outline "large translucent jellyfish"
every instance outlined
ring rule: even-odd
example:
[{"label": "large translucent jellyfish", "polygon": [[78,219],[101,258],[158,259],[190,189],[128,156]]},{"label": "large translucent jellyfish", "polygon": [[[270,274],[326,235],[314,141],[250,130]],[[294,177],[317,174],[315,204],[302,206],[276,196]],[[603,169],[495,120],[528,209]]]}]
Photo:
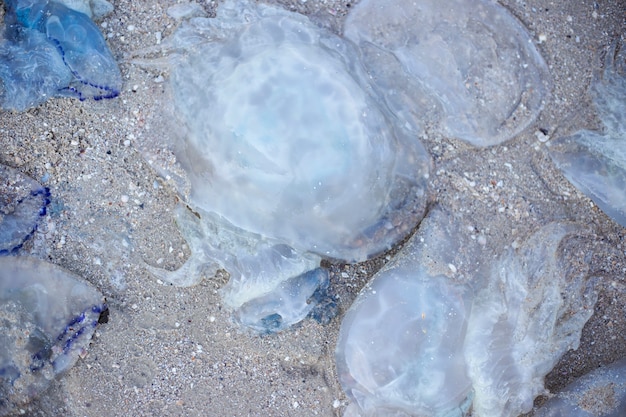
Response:
[{"label": "large translucent jellyfish", "polygon": [[471,405],[471,382],[466,372],[462,344],[465,337],[472,293],[469,288],[444,275],[433,274],[418,262],[415,253],[421,250],[420,238],[430,233],[429,229],[438,226],[434,220],[442,213],[434,213],[423,221],[417,236],[413,237],[400,254],[373,278],[372,282],[366,286],[343,319],[337,347],[337,372],[344,391],[353,402],[346,411],[345,416],[461,416]]},{"label": "large translucent jellyfish", "polygon": [[[200,279],[197,266],[210,261],[230,271],[231,280],[224,293],[228,305],[237,308],[254,299],[271,293],[287,280],[299,276],[323,281],[318,275],[302,274],[317,267],[321,258],[360,261],[383,251],[408,234],[423,214],[426,202],[425,192],[430,159],[420,143],[397,126],[368,86],[367,77],[349,43],[315,25],[306,17],[271,6],[231,0],[219,6],[217,19],[194,18],[182,25],[168,44],[170,51],[171,83],[177,113],[186,128],[186,136],[173,149],[192,183],[188,203],[202,220],[196,221],[184,210],[178,221],[184,223],[194,254],[186,267],[164,278],[177,284],[192,284]],[[309,285],[291,283],[288,288],[313,288]],[[300,296],[306,302],[310,294]]]},{"label": "large translucent jellyfish", "polygon": [[565,247],[569,239],[584,235],[585,231],[572,223],[551,223],[541,228],[516,250],[509,250],[487,268],[484,275],[476,282],[479,286],[472,307],[464,347],[468,373],[472,381],[475,397],[472,407],[475,415],[479,417],[516,417],[531,410],[535,396],[545,393],[544,378],[568,350],[578,348],[583,327],[592,314],[597,298],[593,279],[588,276],[588,265],[581,270],[580,260],[572,258],[572,251]]},{"label": "large translucent jellyfish", "polygon": [[48,189],[30,178],[12,168],[0,164],[0,256],[15,253],[21,248],[23,244],[33,236],[42,217],[46,215],[46,209],[49,202],[50,193]]},{"label": "large translucent jellyfish", "polygon": [[609,216],[621,225],[626,227],[626,193],[623,188],[626,181],[626,49],[622,46],[608,52],[603,74],[597,76],[591,88],[591,93],[599,116],[604,126],[604,131],[598,132],[585,130],[578,132],[571,136],[558,139],[551,144],[550,156],[569,181],[590,198]]},{"label": "large translucent jellyfish", "polygon": [[59,2],[48,0],[31,1],[27,0],[7,0],[6,5],[4,38],[0,39],[0,107],[21,111],[41,103],[52,97],[67,96],[81,99],[92,98],[96,100],[117,97],[121,88],[121,76],[118,66],[98,28],[87,15],[70,8]]},{"label": "large translucent jellyfish", "polygon": [[535,120],[549,91],[549,77],[548,68],[522,24],[503,7],[493,0],[363,0],[352,9],[345,22],[345,36],[359,46],[365,63],[376,87],[380,91],[395,114],[419,133],[426,123],[438,123],[443,134],[464,140],[476,146],[488,146],[500,143],[512,138]]},{"label": "large translucent jellyfish", "polygon": [[1,257],[0,262],[0,415],[6,415],[13,409],[45,390],[54,377],[72,367],[79,357],[85,353],[90,343],[94,330],[106,308],[102,295],[94,288],[70,273],[54,265],[28,257]]},{"label": "large translucent jellyfish", "polygon": [[622,417],[626,415],[626,357],[610,365],[596,369],[588,374],[579,378],[553,397],[534,413],[534,417]]},{"label": "large translucent jellyfish", "polygon": [[[481,251],[455,234],[462,229],[443,211],[435,209],[422,223],[418,232],[390,264],[375,275],[371,283],[359,295],[343,321],[336,350],[337,369],[342,386],[352,402],[346,410],[345,416],[444,416],[466,416],[471,406],[473,417],[515,417],[532,409],[533,399],[544,391],[542,380],[567,350],[577,348],[583,326],[592,313],[596,298],[590,281],[584,272],[574,272],[560,245],[581,231],[572,224],[549,224],[532,236],[517,250],[507,251],[494,260],[481,255]],[[472,254],[478,265],[488,265],[476,276],[470,277],[463,266],[450,263],[451,252],[459,250]]]}]

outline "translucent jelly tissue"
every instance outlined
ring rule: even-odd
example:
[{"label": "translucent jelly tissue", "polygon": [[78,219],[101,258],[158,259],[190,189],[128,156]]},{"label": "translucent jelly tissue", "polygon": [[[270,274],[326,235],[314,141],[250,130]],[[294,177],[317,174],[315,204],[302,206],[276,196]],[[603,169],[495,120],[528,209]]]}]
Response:
[{"label": "translucent jelly tissue", "polygon": [[580,131],[571,136],[557,139],[551,145],[550,155],[555,163],[571,183],[590,198],[610,217],[622,226],[626,227],[626,193],[623,188],[626,183],[626,51],[623,44],[610,50],[607,55],[604,72],[598,74],[592,85],[591,92],[596,109],[604,127],[603,131]]},{"label": "translucent jelly tissue", "polygon": [[118,66],[96,24],[85,14],[67,7],[62,3],[50,0],[31,1],[27,0],[7,0],[5,18],[5,35],[0,41],[0,108],[22,111],[41,103],[52,97],[69,96],[83,100],[89,98],[99,100],[118,96],[121,88],[121,76]]},{"label": "translucent jelly tissue", "polygon": [[626,357],[609,365],[598,368],[574,381],[563,390],[555,395],[534,413],[534,417],[622,417],[626,415]]},{"label": "translucent jelly tissue", "polygon": [[[366,83],[367,76],[350,44],[315,25],[306,17],[271,6],[231,0],[219,6],[217,19],[194,18],[184,23],[166,45],[170,49],[171,84],[178,116],[186,130],[185,137],[172,146],[192,185],[188,203],[201,216],[204,227],[224,235],[218,243],[190,242],[192,247],[211,246],[201,250],[232,273],[227,292],[246,287],[246,293],[266,293],[285,281],[317,267],[321,258],[360,261],[385,250],[407,235],[423,215],[430,158],[418,141],[396,125]],[[240,300],[232,307],[239,307],[247,299],[239,294],[226,294],[226,300]],[[171,276],[170,281],[189,283],[189,274],[184,277]],[[278,246],[280,255],[268,257]],[[233,270],[227,267],[234,264],[240,264]]]},{"label": "translucent jelly tissue", "polygon": [[41,220],[46,214],[50,195],[50,191],[34,180],[14,169],[0,164],[0,256],[17,253],[36,231]]},{"label": "translucent jelly tissue", "polygon": [[358,45],[373,82],[395,114],[417,132],[421,132],[426,124],[436,124],[443,134],[464,140],[476,146],[490,146],[509,140],[533,122],[542,108],[550,87],[548,68],[522,24],[502,6],[491,0],[366,0],[358,3],[349,13],[344,26],[344,35]]},{"label": "translucent jelly tissue", "polygon": [[[517,250],[508,250],[496,259],[486,256],[476,242],[464,238],[462,225],[442,210],[434,209],[422,223],[417,233],[388,265],[376,274],[369,285],[362,290],[342,322],[336,350],[337,371],[341,385],[351,401],[344,416],[368,416],[459,417],[469,415],[470,408],[473,417],[515,417],[532,409],[534,397],[544,392],[543,379],[567,350],[577,348],[583,326],[593,312],[596,296],[587,274],[570,268],[561,244],[581,232],[575,225],[555,223],[547,225],[534,234]],[[478,274],[467,274],[470,266],[450,263],[456,251],[468,252],[472,265],[485,265]]]},{"label": "translucent jelly tissue", "polygon": [[0,258],[0,415],[5,415],[45,390],[53,378],[72,367],[79,357],[85,354],[101,315],[107,309],[102,296],[95,288],[59,267],[33,258],[8,256]]},{"label": "translucent jelly tissue", "polygon": [[469,375],[472,380],[475,397],[472,408],[475,416],[482,417],[516,417],[531,410],[535,396],[545,393],[544,379],[565,352],[578,348],[583,327],[592,314],[597,298],[593,279],[588,276],[588,265],[577,265],[581,259],[572,259],[579,250],[575,245],[579,236],[583,236],[588,232],[573,223],[550,223],[531,235],[517,250],[509,249],[493,263],[484,262],[487,267],[477,283],[480,287],[476,292],[468,325],[467,337],[464,342],[464,351]]}]

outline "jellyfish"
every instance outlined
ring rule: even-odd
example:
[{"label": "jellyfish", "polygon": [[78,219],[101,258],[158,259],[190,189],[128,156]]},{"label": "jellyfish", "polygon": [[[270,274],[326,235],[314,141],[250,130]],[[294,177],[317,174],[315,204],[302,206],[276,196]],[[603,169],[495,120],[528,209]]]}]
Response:
[{"label": "jellyfish", "polygon": [[420,133],[427,126],[433,125],[444,135],[466,141],[475,146],[484,147],[498,144],[509,140],[529,126],[537,117],[550,90],[550,80],[548,68],[525,28],[513,15],[495,1],[487,0],[365,0],[356,5],[347,16],[343,35],[358,45],[365,64],[374,84],[396,116]]},{"label": "jellyfish", "polygon": [[626,415],[626,357],[611,364],[598,368],[579,378],[557,393],[534,413],[535,417],[618,417]]},{"label": "jellyfish", "polygon": [[24,404],[47,388],[53,378],[71,368],[79,358],[86,353],[97,325],[106,315],[107,307],[101,294],[93,287],[69,272],[50,263],[27,257],[8,256],[0,258],[0,415],[6,415],[16,407]]},{"label": "jellyfish", "polygon": [[42,218],[46,215],[47,207],[50,202],[50,192],[48,188],[43,186],[31,178],[10,167],[0,164],[0,256],[17,253],[22,247],[35,233]]},{"label": "jellyfish", "polygon": [[[88,15],[70,8],[60,2],[45,0],[34,1],[8,0],[6,5],[4,37],[0,41],[0,108],[22,111],[41,103],[52,97],[73,97],[83,100],[88,98],[96,100],[118,97],[121,87],[121,76],[118,66],[98,28]],[[100,5],[105,3],[95,2]]]},{"label": "jellyfish", "polygon": [[603,125],[603,131],[582,130],[566,137],[559,138],[551,142],[550,153],[551,158],[569,181],[592,200],[611,218],[622,226],[626,227],[626,194],[624,190],[626,178],[626,52],[623,46],[614,45],[607,54],[604,71],[597,73],[591,88],[591,94],[599,117]]},{"label": "jellyfish", "polygon": [[[361,261],[384,251],[408,234],[423,215],[427,202],[426,187],[431,158],[415,136],[399,125],[367,83],[367,76],[351,44],[312,23],[307,17],[271,6],[241,0],[222,3],[215,19],[196,17],[184,22],[166,44],[175,111],[184,135],[171,146],[192,187],[185,200],[190,209],[179,210],[178,220],[194,252],[186,266],[171,274],[159,273],[167,281],[187,285],[198,281],[202,264],[228,270],[231,282],[222,290],[226,304],[236,309],[257,298],[266,296],[295,276],[305,280],[287,287],[307,289],[301,300],[309,299],[313,280],[324,286],[327,272],[307,274],[318,267],[321,259]],[[274,319],[290,314],[273,313]],[[266,310],[257,321],[269,317]]]},{"label": "jellyfish", "polygon": [[[350,401],[344,415],[367,417],[383,416],[460,417],[471,415],[478,417],[516,417],[531,410],[534,398],[544,392],[543,379],[567,350],[577,348],[583,326],[592,314],[597,295],[591,278],[570,266],[563,246],[570,238],[585,234],[584,229],[572,223],[550,223],[533,234],[517,249],[507,248],[496,258],[483,254],[477,243],[463,237],[461,222],[444,209],[436,207],[422,222],[418,231],[388,265],[376,274],[355,300],[342,322],[336,349],[336,361],[339,380]],[[472,265],[450,262],[460,250],[467,253]],[[476,273],[471,269],[474,264],[480,266]]]}]

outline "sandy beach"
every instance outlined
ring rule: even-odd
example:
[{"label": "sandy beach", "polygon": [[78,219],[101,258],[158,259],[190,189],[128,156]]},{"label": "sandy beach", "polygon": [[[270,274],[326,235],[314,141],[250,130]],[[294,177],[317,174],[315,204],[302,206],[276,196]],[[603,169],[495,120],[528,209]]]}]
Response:
[{"label": "sandy beach", "polygon": [[[358,265],[331,264],[331,291],[337,296],[340,312],[327,326],[308,319],[288,331],[261,337],[244,332],[231,319],[229,311],[221,305],[218,289],[228,280],[225,272],[205,279],[198,285],[182,289],[162,282],[148,272],[145,264],[172,270],[180,267],[191,252],[175,223],[173,214],[178,198],[171,182],[162,179],[141,151],[163,140],[162,120],[154,113],[166,97],[167,71],[136,65],[129,58],[137,51],[148,49],[172,34],[179,23],[165,13],[174,0],[114,0],[115,11],[98,23],[120,65],[124,83],[120,97],[98,102],[56,98],[23,113],[0,111],[0,162],[43,182],[51,191],[51,205],[39,231],[24,251],[74,272],[97,287],[106,297],[110,311],[109,322],[98,327],[89,352],[66,375],[52,382],[49,390],[14,415],[46,416],[341,416],[347,401],[336,376],[334,353],[342,316],[366,282],[400,248]],[[537,121],[511,141],[482,150],[459,141],[432,134],[422,140],[435,161],[430,183],[432,202],[456,214],[467,230],[480,231],[486,238],[485,252],[494,254],[554,220],[570,220],[586,226],[587,231],[580,248],[593,248],[589,258],[590,273],[598,280],[598,303],[584,329],[579,350],[568,352],[546,379],[547,388],[555,392],[586,372],[626,356],[626,230],[608,217],[562,176],[548,155],[549,139],[600,126],[587,91],[593,75],[603,64],[603,56],[626,31],[626,0],[507,0],[501,1],[526,27],[549,67],[553,89]],[[288,0],[275,2],[287,9],[314,17],[333,30],[340,31],[345,15],[355,3],[332,0]],[[209,15],[215,14],[218,2],[200,3]],[[168,160],[167,150],[152,149],[153,154]]]}]

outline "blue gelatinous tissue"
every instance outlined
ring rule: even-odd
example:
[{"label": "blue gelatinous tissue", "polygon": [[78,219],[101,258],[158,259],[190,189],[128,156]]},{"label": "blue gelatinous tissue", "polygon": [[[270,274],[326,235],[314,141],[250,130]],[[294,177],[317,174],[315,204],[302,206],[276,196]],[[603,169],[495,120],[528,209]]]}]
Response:
[{"label": "blue gelatinous tissue", "polygon": [[583,130],[571,136],[557,139],[551,143],[550,155],[557,166],[571,183],[590,198],[610,217],[622,226],[626,227],[626,193],[623,188],[626,183],[626,50],[622,44],[612,49],[607,55],[604,72],[597,75],[591,87],[591,92],[598,115],[605,128],[602,132]]},{"label": "blue gelatinous tissue", "polygon": [[42,186],[34,180],[19,172],[14,169],[0,164],[0,256],[17,253],[24,243],[31,238],[37,229],[39,222],[46,214],[47,207],[49,203],[50,192],[48,188]]},{"label": "blue gelatinous tissue", "polygon": [[[417,233],[391,263],[378,272],[357,298],[342,322],[336,353],[338,377],[351,402],[344,416],[381,416],[458,417],[467,415],[471,408],[473,417],[515,417],[532,409],[533,399],[544,391],[543,379],[567,350],[577,348],[583,326],[593,312],[596,296],[588,276],[571,273],[558,247],[562,241],[580,232],[576,225],[556,223],[545,226],[533,235],[517,250],[507,250],[497,259],[480,259],[481,249],[466,241],[459,245],[463,228],[441,209],[434,209],[422,223]],[[455,266],[447,260],[457,250],[468,251],[477,265],[485,265],[476,276],[468,277],[461,265]]]},{"label": "blue gelatinous tissue", "polygon": [[598,368],[576,380],[548,401],[534,413],[534,417],[622,417],[626,415],[626,357],[610,365]]},{"label": "blue gelatinous tissue", "polygon": [[4,38],[0,42],[0,107],[21,111],[41,103],[52,97],[75,97],[81,100],[89,98],[97,100],[116,97],[121,90],[121,76],[117,64],[97,27],[87,15],[67,7],[60,2],[45,0],[9,0],[6,5]]},{"label": "blue gelatinous tissue", "polygon": [[[230,1],[220,5],[216,19],[194,18],[184,23],[167,43],[172,86],[177,114],[187,132],[173,150],[192,183],[188,203],[200,215],[199,227],[183,227],[194,254],[182,271],[160,276],[171,282],[187,285],[201,280],[201,274],[190,272],[208,261],[231,272],[231,280],[223,292],[227,305],[236,309],[256,298],[265,296],[296,276],[304,281],[289,288],[313,289],[305,272],[318,268],[321,257],[358,262],[385,250],[407,235],[423,215],[430,159],[420,142],[394,124],[394,120],[368,86],[366,75],[351,44],[313,24],[307,17],[270,6],[242,1]],[[178,221],[192,226],[193,219],[185,220],[185,209]]]},{"label": "blue gelatinous tissue", "polygon": [[443,134],[464,140],[476,146],[490,146],[509,140],[534,121],[541,109],[550,87],[548,68],[522,24],[494,0],[366,0],[358,3],[349,13],[344,26],[345,36],[357,44],[376,88],[381,92],[392,111],[418,133],[429,123],[436,124]]},{"label": "blue gelatinous tissue", "polygon": [[26,257],[1,257],[0,262],[0,415],[5,415],[44,391],[54,377],[66,371],[73,366],[80,356],[85,354],[101,315],[106,309],[102,295],[93,287],[61,268],[43,261]]},{"label": "blue gelatinous tissue", "polygon": [[249,300],[242,304],[235,313],[235,319],[243,325],[259,333],[269,333],[281,330],[299,321],[310,314],[316,305],[317,300],[316,293],[326,290],[329,284],[328,272],[320,267],[284,281],[269,292]]},{"label": "blue gelatinous tissue", "polygon": [[213,276],[221,267],[230,273],[230,280],[221,291],[225,305],[235,309],[234,318],[238,323],[258,333],[264,333],[280,331],[302,320],[315,308],[314,294],[328,285],[328,271],[319,268],[320,257],[309,254],[300,254],[282,242],[246,232],[231,225],[224,219],[215,214],[199,210],[193,214],[187,207],[179,206],[176,213],[177,225],[191,247],[192,255],[180,269],[172,272],[146,265],[152,273],[162,279],[180,286],[195,285],[203,276]]}]

